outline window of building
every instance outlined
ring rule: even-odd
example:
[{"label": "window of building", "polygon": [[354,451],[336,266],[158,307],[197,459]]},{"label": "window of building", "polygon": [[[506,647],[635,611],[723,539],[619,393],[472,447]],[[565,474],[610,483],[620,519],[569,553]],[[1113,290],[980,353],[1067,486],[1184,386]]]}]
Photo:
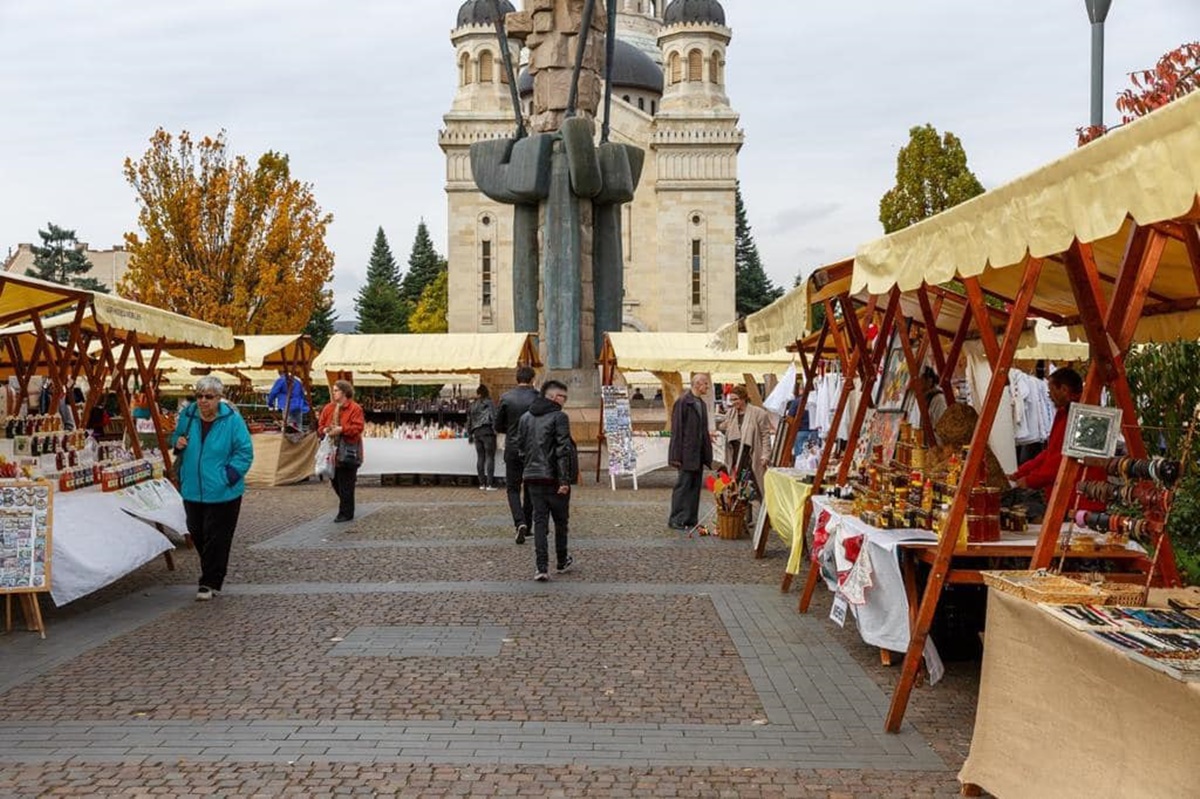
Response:
[{"label": "window of building", "polygon": [[703,80],[703,56],[700,50],[696,49],[689,52],[688,57],[687,80],[690,82],[698,82]]},{"label": "window of building", "polygon": [[623,99],[626,103],[630,103],[631,101],[631,96],[627,94],[623,95]]},{"label": "window of building", "polygon": [[716,85],[721,85],[723,81],[722,70],[722,61],[720,52],[714,50],[711,54],[709,64],[709,81]]},{"label": "window of building", "polygon": [[644,111],[645,109],[645,97],[638,97],[638,106],[639,110]]},{"label": "window of building", "polygon": [[680,82],[682,78],[682,67],[680,55],[676,52],[672,52],[669,57],[669,80],[671,84],[676,84]]},{"label": "window of building", "polygon": [[701,307],[701,282],[702,266],[701,243],[701,239],[693,239],[691,247],[691,304],[694,309]]},{"label": "window of building", "polygon": [[459,79],[460,85],[466,85],[471,82],[470,59],[469,54],[463,53],[459,61]]},{"label": "window of building", "polygon": [[493,57],[490,51],[485,50],[480,54],[479,61],[479,82],[484,83],[488,83],[493,82]]},{"label": "window of building", "polygon": [[651,103],[651,110],[650,112],[652,116],[657,114],[656,113],[657,107],[656,101],[652,100]]},{"label": "window of building", "polygon": [[483,240],[481,244],[481,292],[482,304],[484,308],[490,308],[492,305],[493,289],[492,244],[490,240]]}]

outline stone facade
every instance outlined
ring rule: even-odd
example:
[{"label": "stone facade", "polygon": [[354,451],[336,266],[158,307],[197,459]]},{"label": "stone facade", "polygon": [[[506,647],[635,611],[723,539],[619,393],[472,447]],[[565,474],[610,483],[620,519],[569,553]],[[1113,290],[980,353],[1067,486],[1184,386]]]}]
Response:
[{"label": "stone facade", "polygon": [[[646,149],[647,157],[635,198],[623,211],[625,274],[624,328],[657,331],[712,331],[735,318],[734,236],[737,157],[743,141],[737,114],[731,107],[724,87],[725,53],[733,31],[709,21],[662,25],[663,7],[645,0],[618,0],[618,36],[663,66],[660,92],[646,88],[644,80],[624,86],[614,79],[611,139]],[[505,332],[513,330],[512,289],[512,209],[483,197],[472,180],[468,152],[471,142],[513,135],[516,125],[493,26],[470,23],[451,32],[460,83],[438,139],[447,167],[449,294],[449,329],[453,332]],[[537,98],[527,91],[520,99],[526,119],[538,117]],[[594,30],[589,47],[602,45],[602,36]],[[526,2],[526,13],[544,1]],[[509,43],[517,64],[517,41]],[[655,41],[657,54],[647,49]]]}]

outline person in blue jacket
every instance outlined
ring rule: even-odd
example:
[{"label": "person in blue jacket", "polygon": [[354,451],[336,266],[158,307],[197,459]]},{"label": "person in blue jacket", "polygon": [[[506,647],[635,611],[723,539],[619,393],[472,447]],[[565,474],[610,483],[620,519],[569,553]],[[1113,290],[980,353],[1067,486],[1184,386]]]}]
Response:
[{"label": "person in blue jacket", "polygon": [[304,419],[310,408],[306,398],[303,384],[299,379],[282,370],[267,396],[267,405],[271,410],[282,411],[286,403],[287,413],[286,417],[288,425],[300,432],[304,432]]},{"label": "person in blue jacket", "polygon": [[216,376],[206,375],[195,382],[196,401],[180,412],[171,441],[176,460],[176,472],[185,509],[188,532],[191,536],[202,564],[196,601],[207,601],[222,589],[245,486],[244,478],[253,461],[253,446],[248,428],[238,411],[223,399],[223,384]]}]

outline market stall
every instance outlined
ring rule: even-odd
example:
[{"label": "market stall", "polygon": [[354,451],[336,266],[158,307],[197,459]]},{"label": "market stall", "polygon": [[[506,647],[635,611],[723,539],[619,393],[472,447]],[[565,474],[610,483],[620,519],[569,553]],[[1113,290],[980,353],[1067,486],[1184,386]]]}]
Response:
[{"label": "market stall", "polygon": [[[356,385],[439,385],[456,382],[487,385],[495,399],[515,384],[515,370],[520,365],[540,366],[536,345],[531,334],[446,334],[334,334],[312,364],[313,372],[324,372],[329,383],[341,378]],[[364,460],[359,475],[406,474],[475,475],[477,454],[466,438],[465,421],[470,397],[391,399],[377,406],[361,401],[368,416]],[[499,452],[496,459],[497,476],[503,476],[503,458]]]},{"label": "market stall", "polygon": [[[1122,414],[1120,425],[1130,457],[1141,460],[1148,456],[1121,358],[1135,342],[1196,337],[1200,299],[1200,202],[1200,93],[1177,101],[1070,154],[1055,163],[925,221],[860,248],[855,260],[852,289],[890,295],[957,278],[964,284],[977,320],[985,294],[1006,301],[1010,317],[1001,338],[983,324],[979,330],[995,376],[990,382],[946,523],[947,529],[958,530],[967,514],[970,490],[982,468],[986,441],[1027,316],[1035,315],[1074,330],[1089,343],[1091,361],[1080,402],[1095,405],[1107,386]],[[886,724],[887,730],[898,730],[916,678],[920,657],[955,554],[955,537],[942,536],[913,626],[904,664]],[[1078,460],[1064,457],[1044,515],[1051,520],[1065,518],[1080,466]],[[1149,535],[1156,578],[1169,584],[1178,581],[1171,548],[1160,523]],[[1042,528],[1030,565],[1049,566],[1059,544],[1060,531],[1049,525]]]},{"label": "market stall", "polygon": [[[178,492],[161,477],[171,460],[166,446],[167,424],[155,401],[148,404],[151,435],[160,447],[145,453],[136,434],[121,442],[96,442],[77,426],[90,407],[112,391],[126,419],[131,418],[132,393],[153,385],[156,360],[166,351],[189,358],[204,358],[218,350],[231,351],[236,347],[229,330],[116,297],[77,290],[16,275],[0,274],[0,333],[6,364],[24,392],[35,376],[47,376],[54,387],[50,414],[8,417],[3,432],[4,501],[17,500],[47,484],[49,509],[44,545],[33,548],[44,561],[46,579],[27,583],[27,592],[48,591],[59,604],[91,592],[172,547],[162,533],[169,530],[180,541],[186,528]],[[81,413],[68,386],[85,377],[89,389]],[[65,414],[56,412],[65,399]],[[12,562],[24,563],[19,553]]]},{"label": "market stall", "polygon": [[[669,428],[669,415],[675,401],[683,392],[687,377],[698,372],[709,373],[714,383],[744,383],[753,401],[762,402],[758,382],[771,383],[793,364],[793,356],[782,350],[756,355],[750,354],[746,334],[737,335],[732,349],[722,349],[711,333],[675,333],[607,332],[598,362],[605,393],[609,396],[606,423],[600,434],[601,452],[608,450],[608,466],[611,477],[627,474],[637,476],[667,465],[666,451],[669,444],[665,428]],[[639,372],[651,373],[660,381],[663,411],[642,414],[642,420],[635,419],[636,410],[629,405],[627,394],[610,388],[624,383],[624,375]],[[597,459],[597,480],[606,458]],[[624,403],[619,413],[613,413],[615,403]]]},{"label": "market stall", "polygon": [[157,385],[160,391],[186,392],[198,376],[215,373],[227,386],[226,396],[235,402],[243,403],[254,395],[268,393],[282,374],[293,376],[278,411],[265,413],[266,425],[252,417],[248,418],[255,453],[253,466],[246,476],[246,485],[254,487],[273,487],[301,482],[310,476],[318,443],[315,432],[315,416],[309,419],[304,434],[287,433],[288,408],[293,403],[292,391],[301,392],[311,406],[311,364],[316,351],[309,336],[301,334],[289,335],[253,335],[237,336],[241,357],[235,360],[199,362],[183,358],[161,357],[158,364]]}]

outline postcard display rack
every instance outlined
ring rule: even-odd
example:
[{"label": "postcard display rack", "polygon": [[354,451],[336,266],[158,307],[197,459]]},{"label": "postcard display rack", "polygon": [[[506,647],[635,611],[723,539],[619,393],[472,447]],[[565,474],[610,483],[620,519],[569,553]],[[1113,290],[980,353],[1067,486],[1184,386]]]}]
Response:
[{"label": "postcard display rack", "polygon": [[620,476],[631,476],[635,491],[638,487],[637,478],[637,452],[634,444],[632,423],[628,393],[624,386],[606,385],[601,387],[603,407],[603,416],[602,420],[605,442],[608,452],[608,467],[611,489],[616,491],[616,479]]},{"label": "postcard display rack", "polygon": [[0,483],[0,593],[5,597],[5,632],[11,632],[13,625],[12,599],[17,596],[29,630],[38,632],[45,639],[45,629],[36,594],[50,590],[52,543],[52,486],[48,480],[24,480],[2,479]]}]

